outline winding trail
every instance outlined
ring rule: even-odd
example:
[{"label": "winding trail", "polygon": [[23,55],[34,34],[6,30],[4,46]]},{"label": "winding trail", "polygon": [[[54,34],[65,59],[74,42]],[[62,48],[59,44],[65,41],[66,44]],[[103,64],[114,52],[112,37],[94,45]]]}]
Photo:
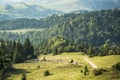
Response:
[{"label": "winding trail", "polygon": [[98,68],[93,62],[88,59],[89,58],[84,57],[84,60],[89,63],[92,68],[97,69]]}]

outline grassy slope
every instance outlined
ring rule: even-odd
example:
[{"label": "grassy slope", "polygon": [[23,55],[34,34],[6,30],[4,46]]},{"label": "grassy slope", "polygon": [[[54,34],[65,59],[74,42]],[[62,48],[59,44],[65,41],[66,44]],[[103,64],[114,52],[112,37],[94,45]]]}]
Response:
[{"label": "grassy slope", "polygon": [[100,68],[112,68],[110,67],[118,62],[120,62],[120,55],[116,56],[118,55],[108,55],[110,56],[99,57],[99,56],[94,58],[90,58],[90,60],[91,60]]},{"label": "grassy slope", "polygon": [[0,30],[0,32],[5,32],[18,33],[25,33],[31,31],[41,31],[45,29],[18,29],[16,30]]},{"label": "grassy slope", "polygon": [[[119,75],[120,77],[120,72],[109,71],[102,74],[103,75],[97,76],[96,77],[90,74],[90,75],[85,76],[79,71],[82,70],[84,65],[88,65],[86,66],[90,65],[84,61],[83,58],[84,57],[89,57],[85,55],[82,55],[82,53],[63,53],[65,54],[55,56],[49,55],[41,55],[40,57],[42,60],[44,56],[46,59],[47,60],[63,60],[70,61],[72,58],[74,61],[78,61],[81,65],[80,66],[78,65],[74,65],[67,62],[47,62],[49,61],[42,62],[32,63],[28,63],[14,64],[14,66],[17,70],[12,72],[12,75],[6,80],[20,80],[22,72],[26,72],[27,78],[29,80],[120,80],[117,78],[120,78]],[[90,58],[88,58],[96,63],[96,65],[97,65],[100,67],[104,67],[103,65],[108,64],[112,64],[110,65],[105,66],[108,67],[108,68],[115,63],[119,61],[120,61],[119,59],[117,59],[120,55],[113,55],[115,56],[110,56],[102,57],[101,59],[105,62],[102,62],[102,65],[101,63],[100,58],[101,57]],[[50,76],[44,77],[43,74],[45,70],[49,70],[51,74]],[[109,63],[106,61],[111,60],[111,62]],[[93,70],[90,67],[88,68],[91,70]],[[40,68],[36,68],[39,66],[40,66]],[[100,66],[97,64],[101,64]]]}]

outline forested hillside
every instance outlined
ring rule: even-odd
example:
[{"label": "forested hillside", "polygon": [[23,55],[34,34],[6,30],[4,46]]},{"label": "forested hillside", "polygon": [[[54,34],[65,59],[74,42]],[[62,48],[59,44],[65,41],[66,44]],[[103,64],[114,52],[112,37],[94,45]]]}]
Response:
[{"label": "forested hillside", "polygon": [[[62,48],[62,51],[87,51],[88,48],[89,50],[90,45],[93,46],[102,46],[109,45],[109,47],[113,47],[119,50],[120,40],[120,25],[120,11],[119,9],[115,9],[113,10],[105,10],[97,11],[82,13],[72,13],[61,15],[55,15],[38,20],[34,19],[20,19],[4,21],[0,22],[0,29],[6,30],[7,29],[15,29],[30,28],[34,28],[39,29],[44,28],[44,30],[40,31],[32,31],[26,32],[24,35],[23,33],[19,34],[16,33],[16,34],[9,32],[1,32],[0,34],[0,38],[11,40],[15,40],[19,39],[22,43],[26,38],[29,38],[33,45],[36,46],[40,46],[42,50],[42,48],[47,49],[43,51],[48,51],[42,53],[47,53],[51,52],[51,50],[55,50],[56,52],[56,48],[60,48],[60,52]],[[61,41],[67,41],[66,45],[63,46],[60,41],[57,40],[61,39]],[[52,40],[55,39],[54,42],[56,42],[56,44],[51,44],[50,40]],[[80,49],[81,45],[83,46],[84,44],[84,48],[82,49]],[[62,46],[63,47],[58,47],[58,46]],[[64,47],[66,50],[63,50]],[[78,50],[75,49],[79,48],[78,49]],[[56,38],[53,37],[58,37]],[[85,46],[86,44],[86,48]],[[52,47],[50,46],[54,46]],[[49,48],[51,47],[51,49]],[[65,48],[66,46],[67,48]],[[57,39],[58,38],[60,39]],[[68,46],[70,47],[67,47]],[[44,48],[45,47],[47,48]],[[117,47],[119,48],[116,48]]]},{"label": "forested hillside", "polygon": [[78,16],[75,14],[65,14],[63,15],[53,15],[45,18],[39,19],[41,20],[36,19],[32,19],[24,18],[10,20],[0,21],[0,29],[3,30],[12,30],[16,29],[31,28],[37,28],[35,29],[42,28],[46,28],[53,27],[55,25],[60,24],[66,21],[69,21],[75,18],[76,17]]}]

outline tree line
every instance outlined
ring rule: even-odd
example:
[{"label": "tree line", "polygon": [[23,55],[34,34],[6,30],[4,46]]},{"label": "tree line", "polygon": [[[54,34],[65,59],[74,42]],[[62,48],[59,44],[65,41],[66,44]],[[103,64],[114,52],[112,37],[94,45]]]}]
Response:
[{"label": "tree line", "polygon": [[39,51],[38,49],[39,54],[46,54],[44,55],[51,53],[53,53],[53,55],[63,54],[61,53],[66,52],[83,52],[91,57],[95,56],[99,56],[114,55],[120,55],[120,44],[116,44],[112,43],[112,44],[108,41],[106,41],[103,45],[97,46],[95,46],[89,43],[85,42],[81,42],[78,44],[76,44],[61,36],[54,36],[56,37],[52,37],[52,39],[48,40],[49,41],[42,43],[39,47]]}]

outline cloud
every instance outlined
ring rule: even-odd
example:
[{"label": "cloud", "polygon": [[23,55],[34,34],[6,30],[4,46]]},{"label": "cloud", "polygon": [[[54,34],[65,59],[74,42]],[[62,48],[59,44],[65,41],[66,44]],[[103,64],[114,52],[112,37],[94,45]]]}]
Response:
[{"label": "cloud", "polygon": [[82,9],[83,11],[83,9],[86,10],[84,9],[89,10],[90,10],[90,9],[84,6],[77,4],[79,1],[80,0],[62,0],[58,2],[57,2],[51,5],[54,5],[55,9],[66,12],[74,11]]},{"label": "cloud", "polygon": [[[50,9],[61,10],[59,11],[68,12],[82,9],[87,10],[91,10],[95,8],[95,6],[99,6],[97,7],[101,6],[102,1],[103,3],[106,2],[112,2],[116,4],[119,4],[120,6],[119,2],[120,4],[120,0],[0,0],[1,1],[0,4],[2,4],[2,2],[6,4],[7,2],[7,4],[14,3],[21,3],[22,2],[30,4],[36,4],[44,7]],[[107,5],[106,3],[105,6]]]},{"label": "cloud", "polygon": [[[51,0],[47,2],[42,4],[41,5],[45,7],[54,9],[59,10],[64,12],[68,12],[76,10],[83,9],[84,8],[85,10],[85,7],[83,6],[81,6],[75,3],[79,2],[79,0],[58,0],[60,1],[56,0]],[[54,1],[54,2],[53,3],[53,1]]]},{"label": "cloud", "polygon": [[23,0],[3,0],[3,2],[21,2],[25,0]]}]

